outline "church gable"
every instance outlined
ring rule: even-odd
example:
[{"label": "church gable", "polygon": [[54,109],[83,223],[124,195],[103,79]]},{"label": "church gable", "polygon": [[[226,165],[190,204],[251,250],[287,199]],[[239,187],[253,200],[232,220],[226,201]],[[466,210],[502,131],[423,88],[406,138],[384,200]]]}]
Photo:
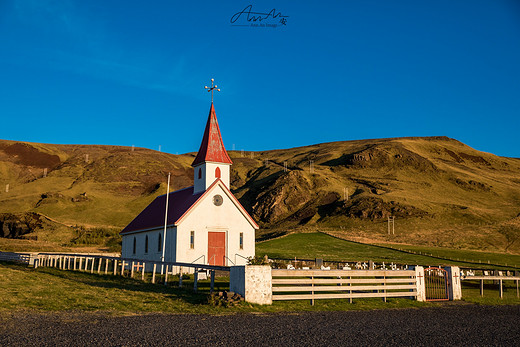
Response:
[{"label": "church gable", "polygon": [[[180,225],[187,219],[189,215],[193,213],[203,218],[204,213],[214,213],[218,215],[218,218],[225,220],[229,218],[230,210],[234,210],[244,218],[254,229],[258,229],[258,226],[240,203],[223,183],[220,179],[217,179],[202,195],[175,223],[175,225]],[[205,210],[200,213],[197,209],[201,209]]]}]

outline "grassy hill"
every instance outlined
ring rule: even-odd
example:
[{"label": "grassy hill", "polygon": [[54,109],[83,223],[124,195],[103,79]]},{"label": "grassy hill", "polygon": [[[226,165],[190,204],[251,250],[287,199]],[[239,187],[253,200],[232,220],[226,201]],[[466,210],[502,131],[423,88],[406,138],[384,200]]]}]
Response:
[{"label": "grassy hill", "polygon": [[[362,241],[399,243],[520,253],[520,159],[501,157],[475,150],[455,140],[444,137],[404,138],[335,142],[282,150],[259,152],[229,152],[233,161],[231,187],[236,196],[262,227],[258,239],[264,239],[283,234],[291,230],[324,230],[337,236]],[[118,232],[158,195],[166,193],[166,174],[171,171],[173,190],[192,185],[193,170],[190,166],[195,154],[174,155],[146,149],[115,146],[56,145],[6,141],[0,141],[0,221],[4,238],[0,238],[0,248],[59,248],[92,246],[94,250],[101,246],[115,250],[118,246]],[[395,235],[387,235],[387,216],[395,216]]]}]

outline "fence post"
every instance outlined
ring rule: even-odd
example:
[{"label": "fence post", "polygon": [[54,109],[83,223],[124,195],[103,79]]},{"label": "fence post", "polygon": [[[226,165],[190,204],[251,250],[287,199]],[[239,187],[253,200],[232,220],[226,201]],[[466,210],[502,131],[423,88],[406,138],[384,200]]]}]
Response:
[{"label": "fence post", "polygon": [[210,271],[211,280],[210,287],[210,293],[213,293],[214,291],[215,274],[215,270],[214,269]]},{"label": "fence post", "polygon": [[502,300],[503,296],[503,281],[501,278],[499,281],[499,287],[500,297]]},{"label": "fence post", "polygon": [[415,276],[417,296],[417,301],[425,301],[426,299],[425,281],[424,276],[424,267],[420,266],[416,266],[415,269]]},{"label": "fence post", "polygon": [[386,275],[387,274],[383,275],[383,285],[384,287],[383,292],[385,296],[383,297],[383,301],[386,302],[387,302],[386,291]]},{"label": "fence post", "polygon": [[76,268],[76,264],[77,258],[75,255],[74,258],[73,269],[75,272]]},{"label": "fence post", "polygon": [[155,262],[153,265],[152,283],[155,283],[156,267],[157,265]]},{"label": "fence post", "polygon": [[92,258],[91,271],[92,274],[94,272],[94,268],[95,258]]},{"label": "fence post", "polygon": [[98,266],[97,273],[99,274],[101,270],[101,268],[102,258],[98,258]]},{"label": "fence post", "polygon": [[461,300],[462,298],[461,284],[460,275],[460,268],[457,266],[449,266],[445,268],[447,272],[448,276],[448,296],[449,300]]},{"label": "fence post", "polygon": [[105,276],[108,272],[108,265],[109,259],[107,258],[105,258]]},{"label": "fence post", "polygon": [[194,292],[197,292],[198,280],[198,270],[196,267],[194,270]]},{"label": "fence post", "polygon": [[143,262],[142,265],[142,269],[141,278],[144,283],[145,277],[145,262]]},{"label": "fence post", "polygon": [[314,276],[311,276],[311,289],[312,287],[311,292],[311,305],[314,305]]},{"label": "fence post", "polygon": [[133,278],[134,272],[134,261],[131,262],[131,267],[130,278]]},{"label": "fence post", "polygon": [[258,304],[272,304],[272,272],[270,266],[258,265],[243,265],[241,266],[231,266],[230,271],[230,291],[240,294],[244,297],[245,301]]},{"label": "fence post", "polygon": [[[349,292],[350,296],[349,298],[349,302],[351,305],[353,301],[352,294],[352,289],[350,289]],[[349,288],[352,287],[352,283],[351,278],[353,277],[349,276],[348,275],[349,283]]]},{"label": "fence post", "polygon": [[182,266],[180,266],[179,269],[179,288],[182,288]]},{"label": "fence post", "polygon": [[[164,285],[167,285],[168,279],[168,269],[169,265],[166,265],[165,268],[165,278]],[[172,268],[173,270],[173,265]]]},{"label": "fence post", "polygon": [[121,276],[124,276],[125,265],[125,261],[123,259],[121,262]]}]

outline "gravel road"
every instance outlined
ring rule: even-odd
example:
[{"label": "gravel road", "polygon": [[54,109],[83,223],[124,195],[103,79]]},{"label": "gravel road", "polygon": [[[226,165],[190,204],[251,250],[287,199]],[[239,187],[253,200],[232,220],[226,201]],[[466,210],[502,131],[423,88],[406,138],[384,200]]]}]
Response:
[{"label": "gravel road", "polygon": [[417,309],[384,310],[360,312],[321,312],[282,314],[241,314],[214,316],[206,315],[180,315],[153,314],[118,317],[97,313],[0,313],[0,346],[83,346],[87,345],[108,346],[182,345],[249,346],[356,346],[390,346],[394,345],[417,346],[461,345],[468,346],[486,346],[493,345],[512,346],[520,344],[520,306],[501,306],[451,305],[446,307]]}]

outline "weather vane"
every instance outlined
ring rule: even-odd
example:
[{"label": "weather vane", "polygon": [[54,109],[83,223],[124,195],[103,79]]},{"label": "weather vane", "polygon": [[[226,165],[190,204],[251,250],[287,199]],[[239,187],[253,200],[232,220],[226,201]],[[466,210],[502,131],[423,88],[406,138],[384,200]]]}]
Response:
[{"label": "weather vane", "polygon": [[211,82],[211,87],[205,86],[204,88],[208,90],[208,92],[211,92],[211,101],[213,104],[213,92],[214,90],[219,91],[221,90],[216,86],[218,85],[213,85],[214,80],[212,77]]}]

